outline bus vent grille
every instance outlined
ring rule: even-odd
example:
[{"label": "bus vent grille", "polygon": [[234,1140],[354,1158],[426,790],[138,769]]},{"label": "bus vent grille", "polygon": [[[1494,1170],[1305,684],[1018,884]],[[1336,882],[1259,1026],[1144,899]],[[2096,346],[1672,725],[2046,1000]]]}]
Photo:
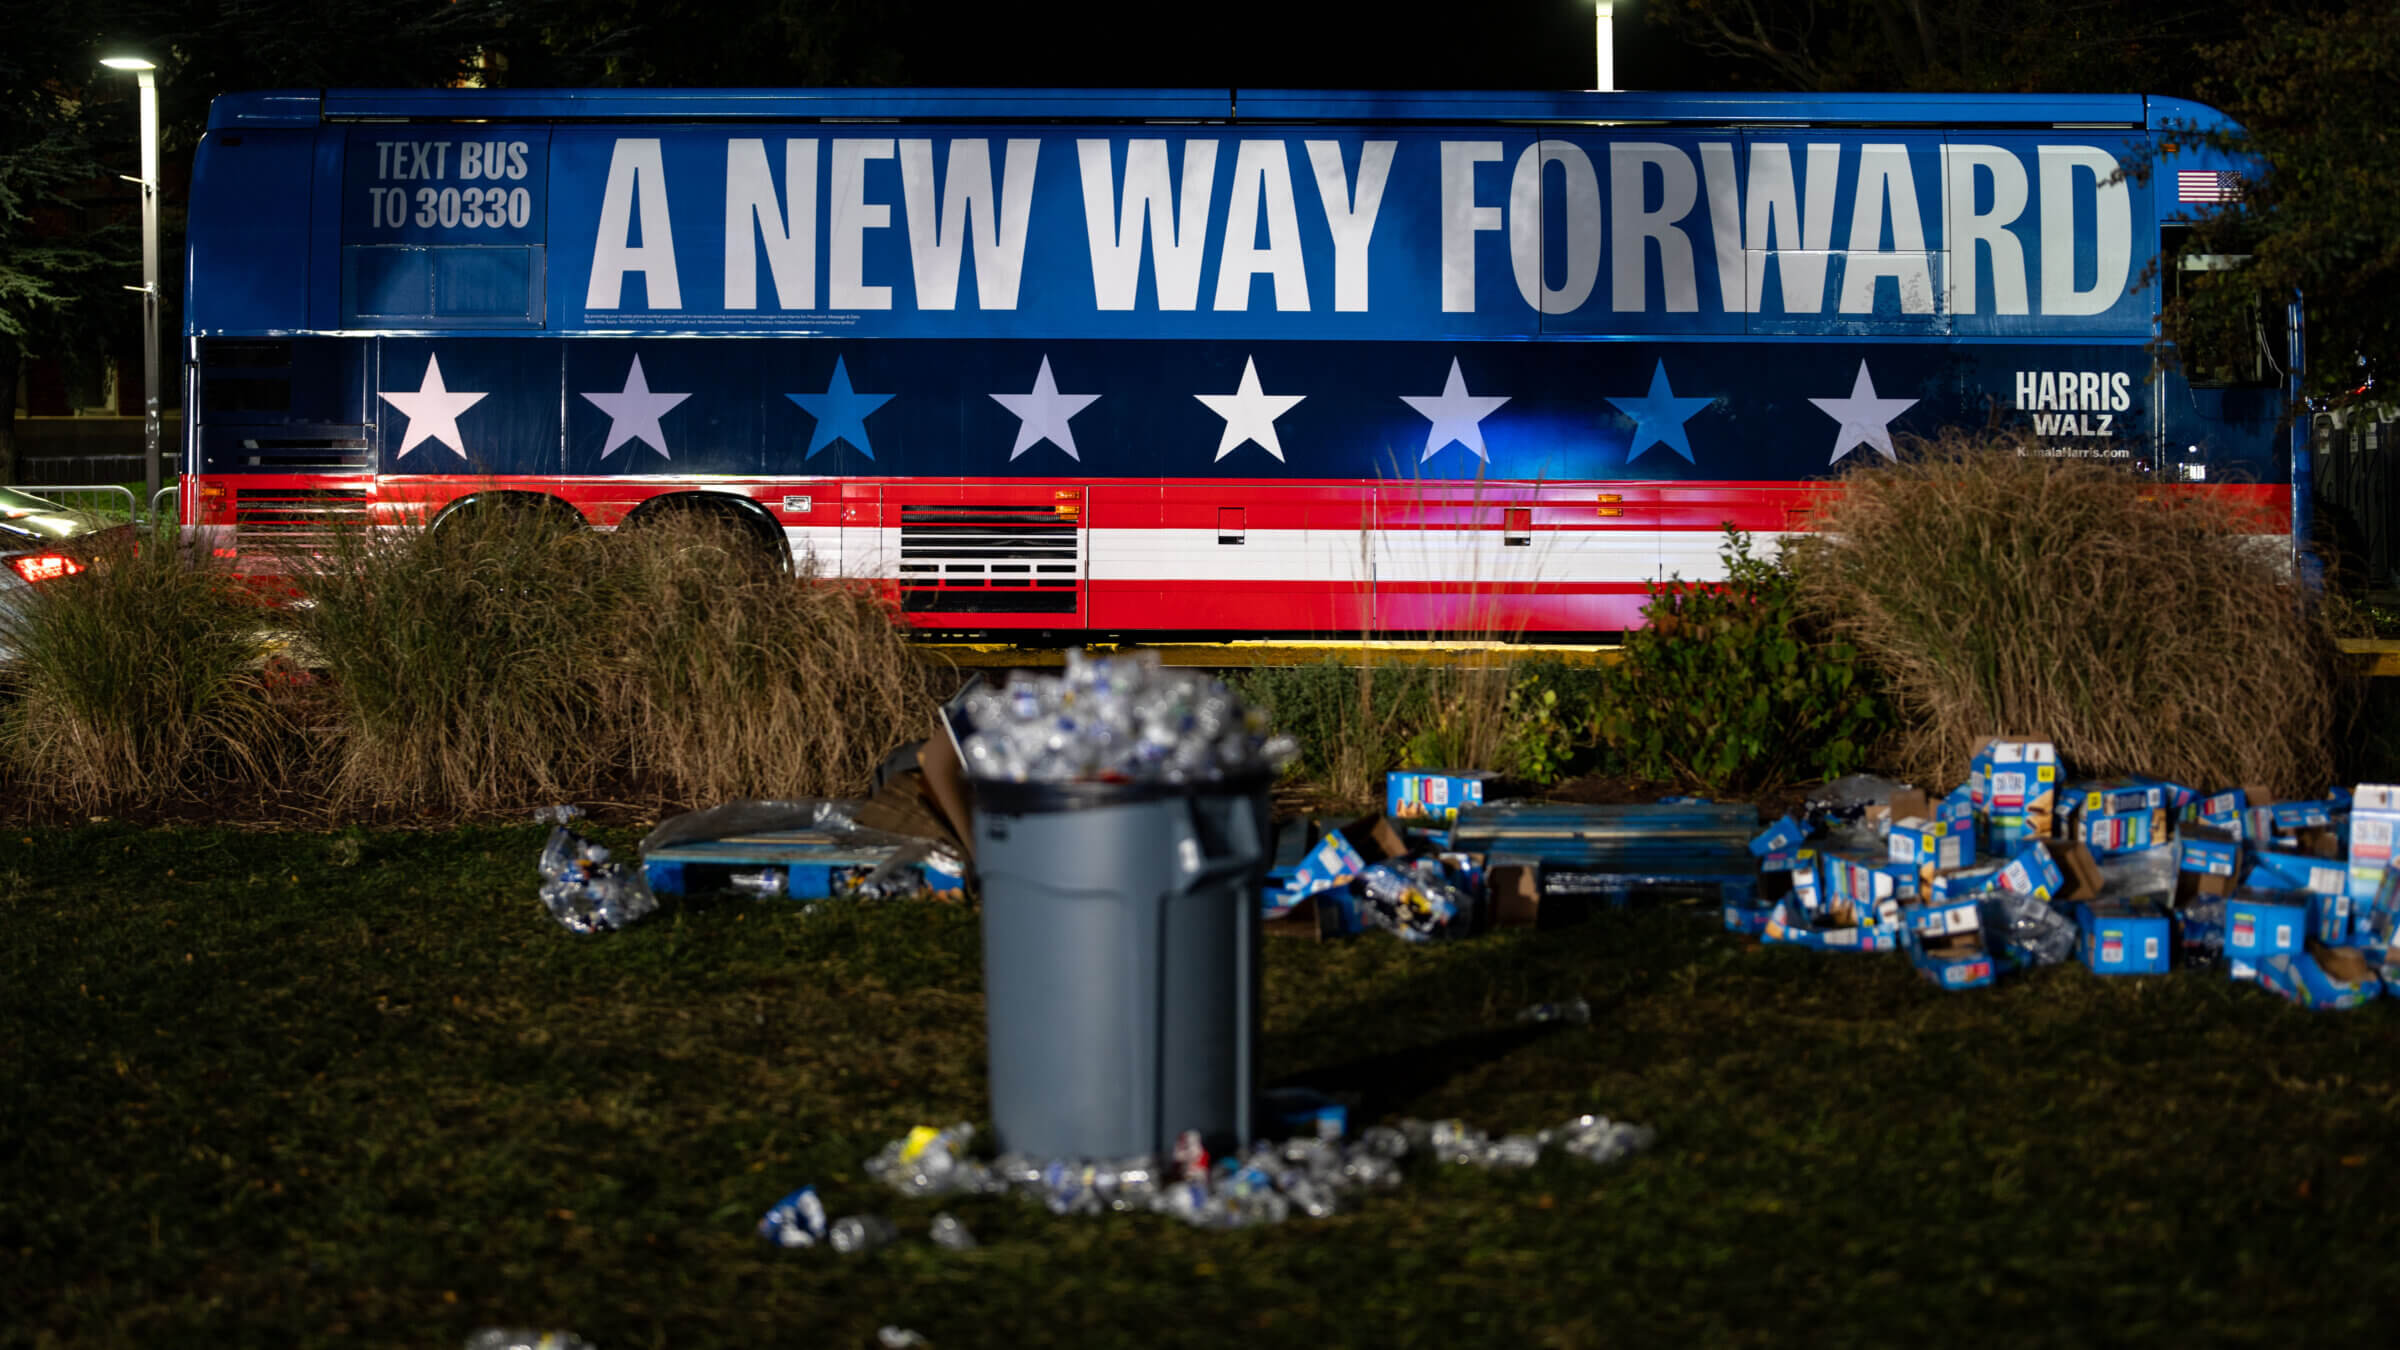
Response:
[{"label": "bus vent grille", "polygon": [[923,612],[1073,613],[1077,607],[1081,565],[1081,535],[1077,518],[1042,505],[904,504],[901,509],[899,578],[905,610]]},{"label": "bus vent grille", "polygon": [[283,543],[305,544],[323,540],[344,527],[363,527],[368,519],[367,488],[240,487],[234,490],[236,527],[245,545]]},{"label": "bus vent grille", "polygon": [[346,472],[365,474],[374,471],[374,453],[366,440],[319,437],[245,437],[240,440],[238,455],[215,455],[217,471],[275,473]]}]

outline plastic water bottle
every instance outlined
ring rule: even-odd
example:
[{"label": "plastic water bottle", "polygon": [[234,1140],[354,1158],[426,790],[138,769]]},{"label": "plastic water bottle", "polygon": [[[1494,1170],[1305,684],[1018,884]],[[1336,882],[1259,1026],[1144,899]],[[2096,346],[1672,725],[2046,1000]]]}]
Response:
[{"label": "plastic water bottle", "polygon": [[847,1255],[860,1255],[889,1244],[898,1237],[897,1227],[888,1219],[877,1215],[856,1215],[835,1220],[829,1230],[829,1243],[835,1251]]}]

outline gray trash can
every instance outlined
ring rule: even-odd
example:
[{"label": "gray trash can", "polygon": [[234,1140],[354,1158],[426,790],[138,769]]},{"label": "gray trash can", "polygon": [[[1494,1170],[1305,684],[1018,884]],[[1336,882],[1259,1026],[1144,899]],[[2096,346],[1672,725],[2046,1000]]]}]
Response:
[{"label": "gray trash can", "polygon": [[981,900],[992,1116],[1000,1147],[1040,1157],[1104,1158],[1168,1152],[1177,1133],[1197,1129],[1215,1152],[1250,1141],[1257,1076],[1260,910],[1269,822],[1267,779],[1263,776],[1203,785],[975,782],[974,832]]}]

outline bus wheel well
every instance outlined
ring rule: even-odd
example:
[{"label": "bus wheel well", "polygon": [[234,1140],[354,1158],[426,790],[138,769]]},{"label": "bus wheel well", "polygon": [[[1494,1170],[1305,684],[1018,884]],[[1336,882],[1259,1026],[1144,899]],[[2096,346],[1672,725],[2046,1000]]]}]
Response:
[{"label": "bus wheel well", "polygon": [[472,514],[505,513],[511,518],[565,530],[585,528],[589,524],[577,509],[562,499],[545,493],[496,490],[473,493],[456,499],[435,515],[429,525],[430,529],[439,530],[449,523]]},{"label": "bus wheel well", "polygon": [[693,491],[664,494],[641,503],[625,516],[619,528],[638,528],[647,523],[679,519],[704,519],[732,525],[756,547],[759,561],[780,572],[789,569],[789,551],[781,526],[765,508],[751,498],[724,493]]}]

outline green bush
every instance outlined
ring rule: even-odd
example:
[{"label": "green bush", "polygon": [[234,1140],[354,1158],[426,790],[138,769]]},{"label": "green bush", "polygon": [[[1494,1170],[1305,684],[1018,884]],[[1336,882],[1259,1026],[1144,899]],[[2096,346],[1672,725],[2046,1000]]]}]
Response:
[{"label": "green bush", "polygon": [[1302,750],[1288,772],[1345,804],[1381,801],[1385,771],[1396,768],[1486,768],[1522,782],[1547,786],[1572,772],[1590,750],[1599,671],[1552,661],[1510,662],[1503,658],[1486,665],[1443,665],[1374,661],[1361,665],[1332,661],[1306,666],[1256,668],[1234,679],[1244,697],[1268,709],[1278,730],[1294,735]]},{"label": "green bush", "polygon": [[1644,627],[1627,635],[1621,660],[1607,669],[1593,714],[1598,738],[1630,774],[1652,779],[1689,781],[1713,790],[1752,790],[1855,771],[1884,727],[1885,706],[1859,652],[1849,642],[1826,636],[1803,610],[1798,582],[1784,561],[1753,556],[1749,535],[1729,527],[1722,550],[1726,579],[1705,584],[1674,579],[1651,586]]}]

